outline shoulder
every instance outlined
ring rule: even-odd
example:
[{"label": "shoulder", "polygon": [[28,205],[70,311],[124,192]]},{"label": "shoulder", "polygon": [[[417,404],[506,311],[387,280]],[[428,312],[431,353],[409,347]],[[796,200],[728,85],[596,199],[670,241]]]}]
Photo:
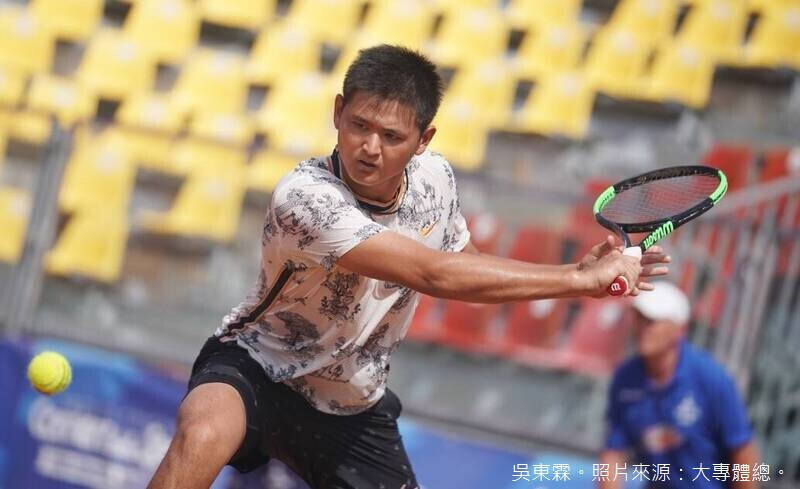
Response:
[{"label": "shoulder", "polygon": [[408,168],[410,173],[420,172],[434,177],[445,184],[452,189],[455,189],[455,176],[451,165],[443,155],[429,149],[419,155],[415,156],[409,164]]},{"label": "shoulder", "polygon": [[302,161],[279,181],[273,193],[273,205],[278,205],[287,201],[300,194],[310,195],[322,193],[326,193],[346,200],[355,202],[355,198],[347,186],[329,170],[326,157],[314,157]]}]

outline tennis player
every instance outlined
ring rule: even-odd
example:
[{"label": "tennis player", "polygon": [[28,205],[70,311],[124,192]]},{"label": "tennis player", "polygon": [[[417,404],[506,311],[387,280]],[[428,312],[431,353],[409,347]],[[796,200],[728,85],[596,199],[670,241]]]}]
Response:
[{"label": "tennis player", "polygon": [[287,464],[313,488],[365,488],[410,489],[418,487],[396,423],[402,407],[396,395],[386,387],[390,356],[407,331],[420,293],[448,299],[489,303],[584,295],[605,296],[606,287],[620,274],[637,286],[632,293],[653,288],[640,278],[665,274],[668,258],[656,247],[639,260],[621,255],[612,238],[598,245],[578,264],[540,266],[476,253],[459,207],[453,170],[442,156],[427,149],[436,129],[431,124],[442,96],[442,82],[433,64],[419,54],[403,48],[383,45],[363,50],[347,71],[342,93],[335,98],[334,124],[338,131],[338,145],[330,155],[304,161],[280,181],[272,196],[263,227],[261,269],[254,291],[230,313],[201,350],[194,365],[188,392],[180,407],[175,437],[150,484],[151,489],[208,488],[226,463],[245,473],[275,458]]}]

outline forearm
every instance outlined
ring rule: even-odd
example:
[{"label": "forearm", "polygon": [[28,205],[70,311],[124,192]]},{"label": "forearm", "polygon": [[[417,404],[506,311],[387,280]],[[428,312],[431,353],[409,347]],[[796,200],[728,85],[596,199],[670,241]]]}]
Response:
[{"label": "forearm", "polygon": [[481,303],[493,303],[579,296],[586,292],[578,275],[576,264],[554,265],[536,264],[507,259],[485,254],[478,255],[465,253],[444,253],[431,271],[430,279],[421,292],[436,297]]},{"label": "forearm", "polygon": [[[745,445],[733,451],[730,457],[732,464],[746,465],[753,468],[759,461],[760,457],[758,449],[753,442],[750,442]],[[733,489],[759,489],[759,481],[747,480],[745,481],[735,481],[731,484]]]},{"label": "forearm", "polygon": [[623,466],[626,462],[626,454],[624,451],[612,450],[606,450],[599,456],[599,462],[601,465],[607,465],[609,470],[609,477],[603,477],[599,479],[606,479],[597,481],[597,489],[622,489],[623,485],[623,479],[616,477],[616,471],[618,466]]}]

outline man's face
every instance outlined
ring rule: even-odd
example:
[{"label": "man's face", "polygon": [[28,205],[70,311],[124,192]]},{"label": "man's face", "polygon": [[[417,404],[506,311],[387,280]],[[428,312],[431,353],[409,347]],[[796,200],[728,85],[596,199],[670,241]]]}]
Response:
[{"label": "man's face", "polygon": [[683,336],[685,328],[674,323],[668,320],[652,320],[647,318],[637,311],[634,311],[635,321],[634,334],[636,349],[639,354],[644,357],[654,357],[665,353],[669,351],[678,344]]},{"label": "man's face", "polygon": [[342,96],[338,95],[335,102],[334,122],[338,132],[338,148],[341,163],[344,167],[349,185],[358,193],[366,197],[384,201],[392,198],[402,179],[404,170],[413,155],[423,153],[435,130],[432,126],[421,132],[417,126],[415,110],[397,101],[389,101],[365,92],[356,92],[347,104],[344,104]]}]

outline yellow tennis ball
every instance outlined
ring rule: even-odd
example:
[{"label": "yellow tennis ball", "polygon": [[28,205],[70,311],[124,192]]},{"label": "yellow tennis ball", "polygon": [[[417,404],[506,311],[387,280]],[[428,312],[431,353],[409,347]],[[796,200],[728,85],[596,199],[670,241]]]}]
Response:
[{"label": "yellow tennis ball", "polygon": [[50,395],[59,393],[68,387],[72,379],[72,374],[71,367],[67,359],[62,355],[56,352],[50,351],[46,351],[36,355],[31,361],[28,367],[27,375],[33,387],[38,391],[44,394]]}]

